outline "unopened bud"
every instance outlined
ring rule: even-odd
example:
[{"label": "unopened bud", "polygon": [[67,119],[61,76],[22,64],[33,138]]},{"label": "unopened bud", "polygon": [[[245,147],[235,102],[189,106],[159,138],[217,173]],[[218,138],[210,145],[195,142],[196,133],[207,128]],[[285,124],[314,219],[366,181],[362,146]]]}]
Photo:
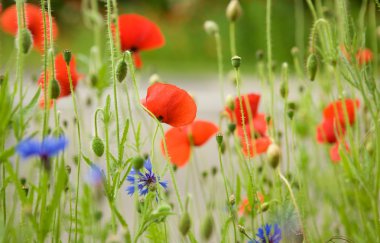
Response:
[{"label": "unopened bud", "polygon": [[214,225],[214,221],[211,213],[207,213],[207,214],[203,221],[201,225],[201,235],[204,240],[210,240],[208,239],[212,236]]},{"label": "unopened bud", "polygon": [[299,53],[299,48],[298,47],[294,47],[291,49],[291,53],[293,57],[297,56]]},{"label": "unopened bud", "polygon": [[232,207],[236,202],[236,199],[234,194],[231,194],[229,198],[229,203]]},{"label": "unopened bud", "polygon": [[[21,36],[17,36],[16,41],[16,46],[20,48],[23,54],[28,54],[30,51],[33,45],[33,40],[31,32],[27,29],[22,29],[20,35]],[[21,40],[21,47],[19,46],[20,44],[20,38]]]},{"label": "unopened bud", "polygon": [[229,123],[228,126],[228,130],[231,134],[235,131],[236,127],[236,124],[234,123]]},{"label": "unopened bud", "polygon": [[313,80],[314,82],[318,67],[318,63],[317,56],[313,53],[311,54],[310,54],[307,60],[306,66],[307,70],[308,77],[312,82]]},{"label": "unopened bud", "polygon": [[120,60],[119,60],[116,67],[116,75],[117,81],[122,82],[125,78],[127,74],[127,64],[124,59],[124,58]]},{"label": "unopened bud", "polygon": [[191,220],[190,216],[188,212],[185,212],[182,216],[180,220],[179,227],[179,229],[182,235],[185,236],[186,236],[189,231],[191,227]]},{"label": "unopened bud", "polygon": [[235,109],[235,101],[233,97],[231,96],[233,95],[228,95],[226,99],[226,106],[232,111],[236,110]]},{"label": "unopened bud", "polygon": [[102,139],[97,136],[95,137],[94,138],[92,142],[92,149],[95,154],[99,157],[101,157],[103,155],[104,151],[104,144]]},{"label": "unopened bud", "polygon": [[216,140],[219,146],[221,146],[221,145],[223,141],[223,135],[220,133],[219,132],[216,136]]},{"label": "unopened bud", "polygon": [[279,146],[277,144],[273,143],[268,147],[267,151],[268,161],[270,165],[273,169],[277,168],[278,164],[279,164],[281,152]]},{"label": "unopened bud", "polygon": [[159,75],[158,74],[154,74],[150,76],[149,80],[149,84],[151,85],[157,82],[160,82],[161,79]]},{"label": "unopened bud", "polygon": [[139,156],[138,156],[134,158],[133,158],[132,162],[133,168],[137,171],[138,171],[143,168],[144,164],[144,162],[145,162],[143,158]]},{"label": "unopened bud", "polygon": [[68,65],[69,65],[71,60],[72,54],[70,50],[67,49],[63,51],[63,56],[67,66]]},{"label": "unopened bud", "polygon": [[55,79],[54,78],[51,82],[51,99],[57,99],[60,95],[60,86],[57,80]]},{"label": "unopened bud", "polygon": [[65,166],[67,174],[71,174],[71,170],[72,170],[70,165],[67,165]]},{"label": "unopened bud", "polygon": [[206,20],[204,24],[204,28],[207,34],[214,35],[218,33],[219,31],[218,25],[213,21],[209,20]]},{"label": "unopened bud", "polygon": [[241,225],[238,225],[238,228],[239,232],[245,234],[246,232],[245,227]]},{"label": "unopened bud", "polygon": [[228,19],[232,22],[235,22],[242,14],[242,9],[240,4],[238,0],[231,0],[227,7],[226,11],[226,15]]},{"label": "unopened bud", "polygon": [[[232,66],[237,69],[240,67],[241,63],[241,57],[237,56],[235,56],[231,58]],[[235,1],[237,0],[232,0]]]},{"label": "unopened bud", "polygon": [[266,212],[269,208],[269,203],[265,202],[261,204],[260,207],[260,212]]}]

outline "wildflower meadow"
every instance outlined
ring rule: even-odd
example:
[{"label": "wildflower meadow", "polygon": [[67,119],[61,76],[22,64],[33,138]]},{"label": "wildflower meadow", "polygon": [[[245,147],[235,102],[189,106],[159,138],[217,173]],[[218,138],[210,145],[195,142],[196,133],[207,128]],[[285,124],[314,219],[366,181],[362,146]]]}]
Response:
[{"label": "wildflower meadow", "polygon": [[380,2],[376,0],[232,0],[133,1],[129,0],[35,1],[0,1],[0,238],[2,242],[197,242],[304,243],[319,242],[380,243],[380,99],[379,78]]}]

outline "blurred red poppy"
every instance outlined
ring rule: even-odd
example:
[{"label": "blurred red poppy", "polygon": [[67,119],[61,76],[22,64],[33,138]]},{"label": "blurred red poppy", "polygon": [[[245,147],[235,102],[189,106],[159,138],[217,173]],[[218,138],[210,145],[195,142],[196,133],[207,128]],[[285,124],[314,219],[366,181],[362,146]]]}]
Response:
[{"label": "blurred red poppy", "polygon": [[348,121],[351,126],[354,123],[356,114],[356,110],[360,107],[360,103],[358,99],[346,99],[345,98],[344,103],[340,100],[331,103],[324,109],[323,113],[323,117],[326,119],[338,119],[341,124],[344,125],[346,124],[346,116],[347,114]]},{"label": "blurred red poppy", "polygon": [[340,147],[341,149],[342,143],[344,144],[344,150],[345,148],[347,152],[349,152],[349,148],[347,143],[344,142],[336,142],[330,149],[330,157],[333,163],[338,163],[341,159],[339,152]]},{"label": "blurred red poppy", "polygon": [[[201,146],[207,142],[211,137],[217,133],[219,129],[214,123],[208,121],[200,120],[196,120],[192,124],[182,127],[175,127],[168,130],[165,134],[165,139],[170,160],[174,164],[179,167],[186,165],[189,160],[191,152],[191,146]],[[162,139],[161,144],[161,149],[164,156],[165,154],[164,143]]]},{"label": "blurred red poppy", "polygon": [[242,126],[243,122],[246,124],[249,122],[249,119],[252,115],[252,119],[256,119],[255,118],[257,114],[258,107],[260,100],[260,95],[253,93],[249,93],[251,94],[241,95],[242,99],[244,118],[244,122],[242,119],[242,115],[240,105],[239,97],[235,97],[235,108],[232,112],[229,108],[225,108],[232,122],[236,123],[237,126]]},{"label": "blurred red poppy", "polygon": [[360,66],[361,65],[366,64],[372,61],[373,57],[373,54],[371,50],[367,48],[363,48],[365,49],[359,49],[356,55],[356,58]]},{"label": "blurred red poppy", "polygon": [[192,97],[185,91],[173,85],[156,82],[148,88],[146,98],[142,103],[157,119],[174,127],[178,127],[190,124],[194,120],[196,116],[197,108],[195,103]]},{"label": "blurred red poppy", "polygon": [[[62,53],[61,53],[55,57],[55,77],[59,84],[60,88],[60,93],[59,98],[71,95],[69,78],[65,60]],[[73,88],[75,91],[79,78],[79,76],[76,70],[76,63],[74,55],[72,55],[70,63],[70,72],[72,80]],[[44,73],[41,73],[41,74],[38,80],[38,84],[40,85],[43,90],[44,88]],[[50,80],[50,76],[49,71],[46,76],[48,83]],[[43,108],[44,101],[42,96],[40,103],[40,107],[42,105]]]},{"label": "blurred red poppy", "polygon": [[[124,14],[119,16],[118,20],[120,37],[121,50],[126,51],[128,50],[132,52],[136,67],[141,69],[142,63],[139,53],[139,51],[148,50],[154,49],[162,47],[165,43],[165,39],[158,26],[154,23],[148,19],[140,15],[136,14]],[[113,29],[115,28],[113,25]]]},{"label": "blurred red poppy", "polygon": [[[43,19],[43,15],[41,11],[40,7],[32,4],[27,3],[23,6],[25,6],[25,10],[26,28],[31,32],[33,39],[34,46],[39,50],[43,52],[44,46],[44,40]],[[18,30],[17,17],[17,10],[15,4],[5,9],[1,15],[0,20],[0,25],[4,32],[8,33],[14,36],[16,36]],[[56,38],[58,34],[58,30],[57,25],[54,19],[52,21],[52,25],[53,39],[57,39]],[[45,15],[46,23],[47,35],[48,41],[50,35],[48,14]]]},{"label": "blurred red poppy", "polygon": [[[252,208],[249,203],[249,201],[247,197],[245,197],[241,202],[239,206],[239,210],[238,211],[240,216],[245,215],[247,215],[251,213]],[[261,192],[257,192],[257,196],[260,204],[263,204],[264,202],[264,196]],[[259,204],[258,205],[257,203],[256,208],[258,208]]]},{"label": "blurred red poppy", "polygon": [[250,138],[248,141],[248,147],[247,149],[246,141],[244,137],[240,137],[241,145],[243,152],[245,156],[253,157],[255,156],[263,153],[266,152],[269,146],[272,142],[272,140],[268,137],[262,137],[254,138],[256,139]]},{"label": "blurred red poppy", "polygon": [[336,123],[334,119],[324,119],[317,127],[317,141],[321,143],[330,143],[330,144],[334,143],[340,138],[344,136],[345,132],[345,127],[338,124],[341,124],[337,122]]}]

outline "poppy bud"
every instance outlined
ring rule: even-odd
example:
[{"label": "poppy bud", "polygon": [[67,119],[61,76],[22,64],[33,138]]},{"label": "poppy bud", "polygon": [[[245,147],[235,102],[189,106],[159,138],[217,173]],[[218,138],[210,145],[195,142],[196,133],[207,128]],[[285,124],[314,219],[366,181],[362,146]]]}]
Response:
[{"label": "poppy bud", "polygon": [[226,106],[232,111],[236,110],[235,109],[235,101],[233,97],[231,96],[233,95],[228,95],[226,99]]},{"label": "poppy bud", "polygon": [[213,232],[214,225],[214,221],[212,216],[211,213],[207,213],[207,214],[203,221],[201,225],[201,235],[204,240],[208,240],[211,236]]},{"label": "poppy bud", "polygon": [[229,198],[229,203],[232,207],[236,202],[236,199],[234,194],[231,194]]},{"label": "poppy bud", "polygon": [[281,152],[279,146],[273,143],[268,147],[267,151],[268,161],[270,165],[273,169],[277,168],[278,165],[280,160],[280,156]]},{"label": "poppy bud", "polygon": [[269,203],[265,202],[266,203],[262,203],[260,206],[260,212],[266,212],[269,208]]},{"label": "poppy bud", "polygon": [[288,117],[292,120],[294,116],[294,112],[295,111],[291,110],[289,112],[288,110],[288,114],[287,112]]},{"label": "poppy bud", "polygon": [[291,49],[291,53],[293,57],[297,56],[299,52],[299,48],[298,47],[294,47]]},{"label": "poppy bud", "polygon": [[238,229],[240,233],[245,234],[246,232],[245,227],[241,225],[238,225]]},{"label": "poppy bud", "polygon": [[120,62],[117,63],[116,70],[116,77],[119,82],[122,82],[125,78],[127,74],[127,64],[124,59],[124,58],[118,61]]},{"label": "poppy bud", "polygon": [[67,174],[71,174],[71,166],[70,165],[66,165],[66,168],[65,166]]},{"label": "poppy bud", "polygon": [[191,219],[189,214],[186,210],[182,216],[180,220],[179,227],[179,229],[182,235],[185,236],[186,236],[190,229],[191,225]]},{"label": "poppy bud", "polygon": [[96,221],[100,221],[103,215],[102,211],[97,211],[94,213],[94,217]]},{"label": "poppy bud", "polygon": [[242,14],[242,9],[240,4],[238,0],[231,0],[227,7],[226,11],[226,15],[228,19],[232,22],[235,22]]},{"label": "poppy bud", "polygon": [[285,99],[286,97],[287,99],[288,93],[288,86],[286,82],[282,82],[281,85],[280,89],[280,93],[281,97]]},{"label": "poppy bud", "polygon": [[95,137],[94,138],[92,142],[92,149],[95,154],[99,157],[101,157],[103,155],[104,151],[104,144],[102,140],[103,139],[101,139],[97,136]]},{"label": "poppy bud", "polygon": [[212,35],[214,35],[218,33],[219,31],[218,25],[213,21],[209,20],[206,20],[204,24],[204,28],[207,33],[207,34]]},{"label": "poppy bud", "polygon": [[54,78],[51,82],[51,98],[53,99],[57,99],[59,97],[60,93],[60,87],[58,81],[55,79]]},{"label": "poppy bud", "polygon": [[133,164],[133,168],[137,171],[138,171],[143,168],[144,164],[144,159],[142,157],[138,156],[134,158],[133,158],[132,162]]},{"label": "poppy bud", "polygon": [[309,79],[314,82],[318,67],[318,65],[317,56],[313,53],[311,54],[310,54],[307,60],[306,66]]},{"label": "poppy bud", "polygon": [[213,166],[211,170],[212,175],[215,176],[218,172],[218,168],[219,167]]},{"label": "poppy bud", "polygon": [[229,123],[228,126],[228,130],[231,134],[235,131],[236,127],[236,124],[234,123]]},{"label": "poppy bud", "polygon": [[223,135],[220,133],[219,132],[216,136],[216,140],[219,146],[221,146],[221,145],[223,141]]},{"label": "poppy bud", "polygon": [[27,29],[22,29],[19,36],[16,37],[16,46],[19,47],[19,43],[20,39],[18,38],[21,38],[21,47],[20,47],[23,54],[28,54],[30,51],[33,45],[33,40],[31,32]]},{"label": "poppy bud", "polygon": [[72,55],[70,50],[67,49],[63,51],[63,53],[64,59],[67,65],[69,65],[71,60]]},{"label": "poppy bud", "polygon": [[[232,66],[237,69],[240,67],[241,61],[241,57],[237,56],[235,56],[231,58]],[[237,0],[232,0],[235,1]]]},{"label": "poppy bud", "polygon": [[161,79],[159,75],[158,74],[154,74],[150,76],[149,80],[149,84],[152,85],[157,82],[160,82]]}]

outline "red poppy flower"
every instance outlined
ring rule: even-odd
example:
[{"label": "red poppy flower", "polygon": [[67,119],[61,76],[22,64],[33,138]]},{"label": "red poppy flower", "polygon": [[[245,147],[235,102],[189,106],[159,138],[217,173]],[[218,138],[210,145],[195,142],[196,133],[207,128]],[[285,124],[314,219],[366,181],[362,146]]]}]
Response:
[{"label": "red poppy flower", "polygon": [[243,95],[241,96],[243,105],[244,121],[242,119],[239,97],[235,97],[235,107],[234,111],[232,111],[228,108],[226,108],[231,120],[237,124],[237,126],[242,126],[243,122],[247,124],[251,115],[254,120],[256,116],[260,99],[260,95],[252,93],[249,94]]},{"label": "red poppy flower", "polygon": [[161,47],[165,44],[165,40],[158,26],[154,23],[148,19],[140,15],[136,14],[124,14],[119,16],[118,20],[120,37],[120,42],[122,51],[126,51],[128,50],[132,52],[136,67],[140,68],[142,65],[141,59],[139,55],[139,51],[146,50],[156,49]]},{"label": "red poppy flower", "polygon": [[346,99],[343,104],[341,100],[330,103],[323,111],[323,115],[325,119],[338,119],[341,124],[345,126],[346,120],[346,116],[345,118],[346,114],[350,125],[354,123],[356,115],[356,111],[359,107],[360,103],[359,100],[355,99]]},{"label": "red poppy flower", "polygon": [[341,160],[339,152],[339,150],[342,146],[342,143],[344,144],[344,148],[345,148],[347,152],[349,152],[349,148],[347,143],[344,142],[340,143],[341,142],[336,142],[330,149],[330,157],[333,163],[337,163]]},{"label": "red poppy flower", "polygon": [[344,136],[346,130],[344,126],[339,125],[340,123],[335,122],[334,119],[324,119],[321,124],[320,123],[317,127],[317,141],[321,143],[329,143],[331,144],[336,142],[340,138]]},{"label": "red poppy flower", "polygon": [[367,48],[362,49],[358,50],[357,55],[356,53],[356,58],[360,66],[361,65],[366,64],[372,61],[373,57],[373,54],[371,50]]},{"label": "red poppy flower", "polygon": [[[241,202],[239,206],[239,210],[238,211],[240,216],[245,215],[247,215],[251,213],[251,211],[252,207],[250,206],[249,201],[247,197],[245,197]],[[264,202],[264,196],[261,192],[257,192],[257,196],[260,204],[263,204]],[[256,205],[256,207],[257,209],[259,205]]]},{"label": "red poppy flower", "polygon": [[[261,137],[253,139],[252,138],[248,140],[248,147],[247,149],[246,141],[244,137],[240,137],[241,144],[243,152],[245,156],[253,157],[255,156],[263,153],[266,152],[269,146],[272,142],[272,140],[268,137]],[[248,150],[249,147],[249,152]]]},{"label": "red poppy flower", "polygon": [[[188,161],[190,157],[191,149],[191,145],[197,146],[201,146],[209,140],[213,135],[217,133],[219,129],[214,123],[208,121],[198,120],[187,126],[181,127],[175,127],[168,130],[165,134],[165,139],[170,160],[174,164],[180,167],[185,165]],[[165,154],[164,143],[161,140],[161,149],[164,156]]]},{"label": "red poppy flower", "polygon": [[194,120],[196,116],[197,108],[195,103],[192,97],[185,91],[173,85],[156,82],[148,88],[147,94],[145,100],[145,105],[143,100],[142,104],[143,104],[150,112],[154,114],[157,119],[174,127],[178,127],[190,124]]},{"label": "red poppy flower", "polygon": [[[59,84],[60,88],[60,93],[59,97],[63,97],[67,96],[71,94],[69,78],[65,60],[64,59],[64,58],[62,53],[55,57],[55,77]],[[79,76],[76,70],[76,64],[75,57],[72,55],[70,63],[70,72],[72,80],[73,88],[75,90],[78,82]],[[40,85],[43,90],[44,88],[44,73],[41,73],[41,74],[38,80],[38,84]],[[42,100],[40,101],[40,105],[41,107],[41,103],[43,108],[44,101],[42,96]],[[49,72],[48,72],[46,76],[48,82],[49,80],[50,82]]]},{"label": "red poppy flower", "polygon": [[[26,26],[32,34],[34,46],[41,51],[43,50],[44,46],[43,15],[40,8],[36,5],[25,3],[25,12]],[[15,4],[5,9],[1,15],[0,20],[0,25],[4,32],[8,33],[12,35],[16,36],[18,28],[17,19],[17,10]],[[57,25],[53,18],[52,25],[53,39],[57,39],[56,38],[58,34],[58,30]],[[47,30],[47,37],[49,40],[49,23],[48,14],[45,15]]]}]

